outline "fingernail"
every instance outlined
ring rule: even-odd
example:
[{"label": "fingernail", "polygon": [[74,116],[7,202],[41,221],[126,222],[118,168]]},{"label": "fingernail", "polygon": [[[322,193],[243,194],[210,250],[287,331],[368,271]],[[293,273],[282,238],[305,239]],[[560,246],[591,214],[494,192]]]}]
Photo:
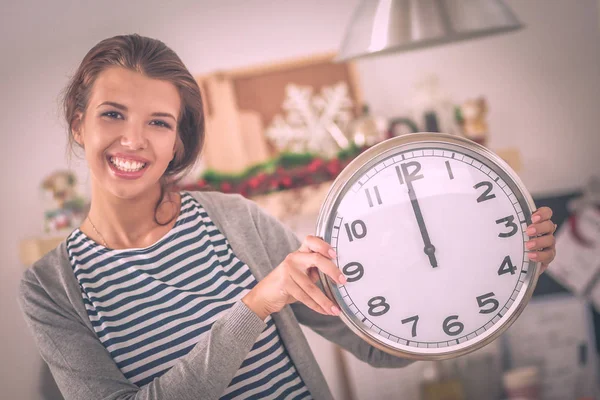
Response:
[{"label": "fingernail", "polygon": [[534,223],[539,221],[541,220],[541,216],[537,215],[533,215],[535,216],[532,216],[532,222],[534,222]]},{"label": "fingernail", "polygon": [[528,257],[531,259],[537,259],[538,255],[537,253],[533,252],[529,253],[528,252]]},{"label": "fingernail", "polygon": [[526,247],[529,249],[531,249],[535,247],[535,241],[529,241],[526,243]]},{"label": "fingernail", "polygon": [[347,279],[344,274],[340,275],[338,279],[340,283],[345,284],[347,281]]},{"label": "fingernail", "polygon": [[530,227],[526,229],[526,233],[530,236],[536,233],[536,229],[532,227]]},{"label": "fingernail", "polygon": [[328,254],[329,254],[331,258],[337,258],[337,254],[331,247],[328,252]]},{"label": "fingernail", "polygon": [[339,316],[340,310],[337,306],[336,306],[332,306],[331,309],[332,313],[337,316],[338,314]]}]

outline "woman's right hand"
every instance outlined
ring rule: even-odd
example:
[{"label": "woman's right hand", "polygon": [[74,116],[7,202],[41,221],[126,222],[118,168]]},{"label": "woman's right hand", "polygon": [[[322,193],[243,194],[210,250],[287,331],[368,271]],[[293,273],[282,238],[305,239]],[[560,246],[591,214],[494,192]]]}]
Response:
[{"label": "woman's right hand", "polygon": [[245,304],[263,320],[272,313],[280,311],[286,305],[299,301],[315,311],[327,315],[339,315],[340,309],[314,284],[319,280],[318,270],[330,277],[333,281],[339,284],[346,284],[346,278],[333,261],[336,256],[335,252],[328,243],[315,236],[307,236],[299,249],[291,253],[272,271],[251,290],[242,300]]}]

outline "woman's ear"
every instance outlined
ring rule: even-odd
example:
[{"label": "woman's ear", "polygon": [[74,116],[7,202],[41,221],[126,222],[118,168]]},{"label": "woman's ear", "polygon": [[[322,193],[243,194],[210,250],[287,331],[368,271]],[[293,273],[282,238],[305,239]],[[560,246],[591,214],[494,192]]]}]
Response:
[{"label": "woman's ear", "polygon": [[71,125],[71,131],[74,139],[80,146],[84,147],[83,134],[83,125],[82,121],[83,117],[81,113],[77,113],[72,120]]}]

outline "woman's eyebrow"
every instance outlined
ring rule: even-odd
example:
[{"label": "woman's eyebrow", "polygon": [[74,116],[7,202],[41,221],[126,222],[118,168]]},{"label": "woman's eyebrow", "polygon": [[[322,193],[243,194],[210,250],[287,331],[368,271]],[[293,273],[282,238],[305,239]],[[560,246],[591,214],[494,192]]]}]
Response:
[{"label": "woman's eyebrow", "polygon": [[151,114],[151,116],[160,117],[169,117],[173,119],[176,123],[177,120],[173,115],[169,113],[159,112],[155,112]]},{"label": "woman's eyebrow", "polygon": [[122,104],[110,101],[106,101],[102,103],[96,108],[102,107],[100,106],[106,105],[110,106],[126,111],[128,110],[127,106],[123,105]]},{"label": "woman's eyebrow", "polygon": [[[124,111],[128,111],[128,107],[119,103],[113,102],[111,101],[107,101],[102,103],[96,108],[98,108],[105,105],[111,106]],[[178,121],[177,120],[172,114],[163,112],[155,112],[150,115],[156,117],[165,117],[172,118],[174,121]]]}]

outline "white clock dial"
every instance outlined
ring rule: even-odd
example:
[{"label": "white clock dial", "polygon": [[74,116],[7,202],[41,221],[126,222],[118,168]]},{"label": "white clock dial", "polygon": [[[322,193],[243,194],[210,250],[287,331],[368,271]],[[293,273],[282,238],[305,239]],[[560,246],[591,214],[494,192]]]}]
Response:
[{"label": "white clock dial", "polygon": [[397,151],[370,163],[353,175],[331,210],[326,237],[338,253],[337,263],[349,281],[344,285],[333,285],[333,295],[348,319],[366,335],[393,349],[421,354],[447,354],[467,347],[488,337],[507,321],[523,300],[531,275],[531,266],[536,266],[527,257],[524,243],[528,238],[525,232],[531,212],[518,189],[505,174],[498,174],[493,164],[474,153],[458,147],[430,144]]}]

